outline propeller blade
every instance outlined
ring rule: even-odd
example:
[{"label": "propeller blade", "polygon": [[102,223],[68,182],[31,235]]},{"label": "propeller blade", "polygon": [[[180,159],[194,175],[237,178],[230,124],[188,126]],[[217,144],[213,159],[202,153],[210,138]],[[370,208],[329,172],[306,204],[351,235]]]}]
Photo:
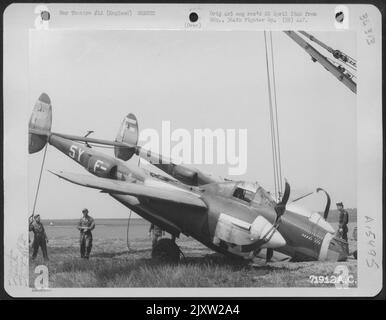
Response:
[{"label": "propeller blade", "polygon": [[287,204],[290,194],[290,186],[287,180],[285,178],[285,191],[283,197],[281,201],[283,204]]},{"label": "propeller blade", "polygon": [[321,188],[317,188],[316,192],[322,191],[326,194],[327,200],[326,206],[324,211],[324,215],[323,216],[325,220],[327,220],[330,207],[331,201],[329,194],[325,190]]},{"label": "propeller blade", "polygon": [[275,209],[277,216],[275,224],[279,221],[280,217],[284,214],[286,209],[286,205],[288,201],[290,194],[290,186],[287,180],[285,178],[285,189],[284,194],[282,199],[275,207]]},{"label": "propeller blade", "polygon": [[266,255],[266,263],[271,262],[271,260],[273,256],[273,249],[271,248],[267,248]]}]

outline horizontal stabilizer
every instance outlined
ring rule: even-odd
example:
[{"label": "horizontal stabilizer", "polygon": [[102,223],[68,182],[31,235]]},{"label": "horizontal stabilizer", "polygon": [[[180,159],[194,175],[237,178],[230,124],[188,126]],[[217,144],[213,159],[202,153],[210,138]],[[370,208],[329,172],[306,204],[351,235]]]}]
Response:
[{"label": "horizontal stabilizer", "polygon": [[96,177],[89,175],[78,174],[62,172],[50,172],[63,179],[73,183],[87,187],[101,190],[104,192],[115,194],[122,194],[134,196],[140,198],[144,198],[167,201],[172,203],[185,205],[202,208],[207,208],[206,204],[195,194],[188,191],[175,189],[171,190],[147,186],[142,184],[138,184],[127,182]]},{"label": "horizontal stabilizer", "polygon": [[52,132],[52,136],[53,135],[66,139],[74,141],[85,142],[96,144],[104,145],[108,145],[123,148],[131,148],[135,149],[135,145],[130,145],[124,142],[120,142],[108,140],[93,138],[83,136],[79,136]]}]

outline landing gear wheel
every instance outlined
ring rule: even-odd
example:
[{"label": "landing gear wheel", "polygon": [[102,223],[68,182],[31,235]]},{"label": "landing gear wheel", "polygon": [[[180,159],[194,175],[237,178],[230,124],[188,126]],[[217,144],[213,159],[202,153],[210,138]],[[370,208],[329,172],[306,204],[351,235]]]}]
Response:
[{"label": "landing gear wheel", "polygon": [[176,263],[178,263],[180,259],[180,250],[179,248],[172,239],[166,238],[162,238],[164,239],[160,239],[154,247],[152,251],[152,258],[161,262]]}]

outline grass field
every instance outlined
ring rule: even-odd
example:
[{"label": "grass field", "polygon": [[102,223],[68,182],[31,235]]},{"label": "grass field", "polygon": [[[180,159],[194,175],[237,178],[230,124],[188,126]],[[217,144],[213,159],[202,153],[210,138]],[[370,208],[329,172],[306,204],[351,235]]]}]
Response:
[{"label": "grass field", "polygon": [[[90,260],[84,260],[79,257],[78,233],[62,230],[68,226],[53,228],[46,228],[50,240],[48,250],[50,260],[47,264],[49,272],[49,287],[56,287],[306,287],[335,286],[331,284],[317,285],[310,283],[310,276],[329,276],[333,275],[335,267],[342,264],[347,266],[355,280],[357,276],[357,267],[356,260],[351,259],[346,262],[333,263],[327,262],[303,262],[299,263],[285,262],[275,262],[266,264],[263,260],[257,260],[255,264],[235,262],[219,254],[215,253],[191,238],[183,237],[177,241],[185,256],[179,265],[159,264],[151,260],[151,240],[146,237],[148,224],[141,225],[136,227],[137,232],[130,242],[131,251],[127,249],[125,228],[117,229],[113,227],[97,225],[94,235],[94,243]],[[30,261],[30,284],[33,285],[36,276],[34,272],[36,265],[45,264],[40,253],[35,261]],[[356,249],[355,241],[350,240],[350,250]],[[138,232],[139,227],[143,229],[142,234]],[[350,236],[354,228],[350,227]]]}]

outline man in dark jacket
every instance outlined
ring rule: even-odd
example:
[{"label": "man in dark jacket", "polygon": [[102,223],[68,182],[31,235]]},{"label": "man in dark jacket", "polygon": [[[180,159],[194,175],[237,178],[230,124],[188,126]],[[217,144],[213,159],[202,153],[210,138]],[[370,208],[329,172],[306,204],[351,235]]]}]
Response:
[{"label": "man in dark jacket", "polygon": [[33,261],[36,257],[38,252],[39,247],[41,248],[43,255],[44,261],[48,261],[47,247],[46,244],[48,243],[48,239],[43,225],[40,220],[40,216],[39,214],[30,218],[29,225],[29,231],[32,231],[34,234],[34,238],[32,246],[33,250],[32,259]]},{"label": "man in dark jacket", "polygon": [[163,235],[163,230],[156,225],[152,224],[151,223],[149,230],[149,235],[151,236],[152,240],[152,247],[154,248],[158,241]]},{"label": "man in dark jacket", "polygon": [[347,235],[348,231],[348,212],[344,209],[343,204],[342,202],[336,204],[339,211],[339,230],[338,230],[340,235],[343,240],[348,241]]},{"label": "man in dark jacket", "polygon": [[95,224],[94,219],[90,216],[88,214],[88,208],[87,210],[86,208],[82,210],[83,216],[80,220],[77,227],[80,232],[80,250],[81,258],[89,259],[90,254],[92,247],[92,240],[93,240],[91,231],[95,228]]}]

